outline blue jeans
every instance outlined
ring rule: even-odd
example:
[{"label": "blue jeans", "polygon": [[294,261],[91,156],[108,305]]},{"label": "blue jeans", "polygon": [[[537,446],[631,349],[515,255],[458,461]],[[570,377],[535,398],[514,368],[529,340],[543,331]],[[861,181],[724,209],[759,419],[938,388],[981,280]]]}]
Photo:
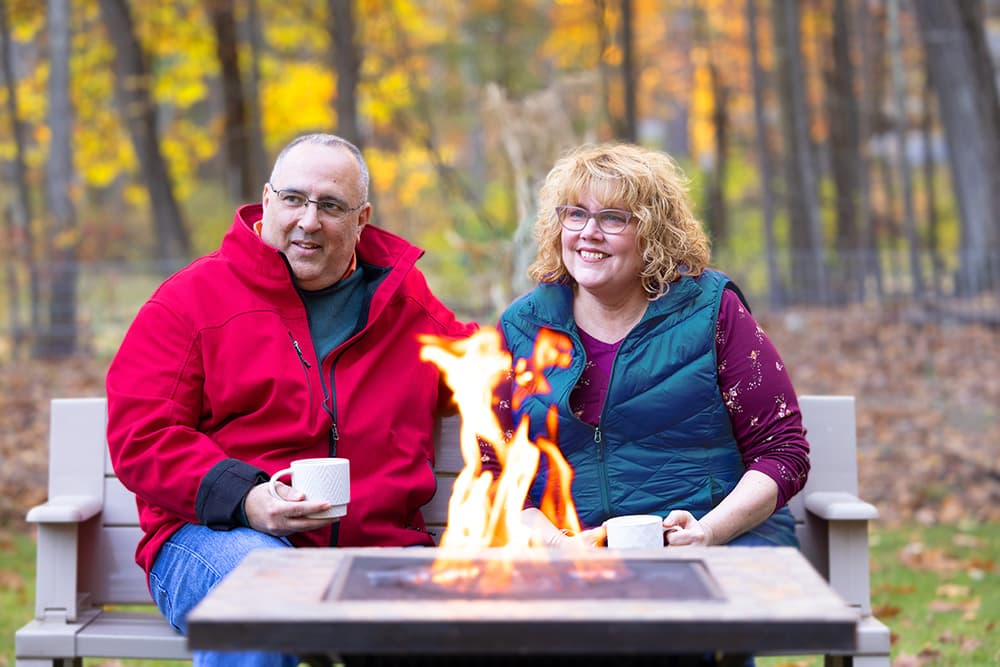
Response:
[{"label": "blue jeans", "polygon": [[[201,525],[187,524],[173,535],[163,546],[149,575],[151,593],[158,608],[172,626],[183,634],[187,634],[187,615],[196,604],[229,572],[237,566],[250,551],[259,548],[291,548],[290,542],[246,528],[239,528],[229,531],[216,531]],[[298,657],[276,653],[250,652],[222,652],[194,651],[193,666],[200,667],[295,667],[300,663]]]}]

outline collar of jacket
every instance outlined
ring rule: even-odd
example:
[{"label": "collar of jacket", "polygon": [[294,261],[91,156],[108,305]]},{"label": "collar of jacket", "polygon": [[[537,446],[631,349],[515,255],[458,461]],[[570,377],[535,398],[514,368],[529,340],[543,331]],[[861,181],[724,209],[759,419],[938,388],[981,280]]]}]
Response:
[{"label": "collar of jacket", "polygon": [[[574,292],[572,285],[561,283],[542,283],[531,294],[534,298],[521,297],[517,311],[518,315],[540,326],[547,326],[565,330],[574,328],[572,303]],[[643,317],[635,328],[643,328],[646,324],[656,321],[677,311],[699,296],[703,290],[696,279],[689,276],[684,276],[672,283],[666,295],[650,303]]]}]

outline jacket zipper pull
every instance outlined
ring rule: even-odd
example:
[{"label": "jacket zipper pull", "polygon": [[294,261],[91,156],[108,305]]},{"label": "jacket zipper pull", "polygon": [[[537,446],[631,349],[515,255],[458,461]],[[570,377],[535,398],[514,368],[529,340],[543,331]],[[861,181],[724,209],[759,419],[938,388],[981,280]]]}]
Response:
[{"label": "jacket zipper pull", "polygon": [[311,368],[311,364],[306,360],[302,351],[296,339],[292,336],[291,332],[289,332],[289,336],[296,352],[299,358],[301,363],[307,368]]},{"label": "jacket zipper pull", "polygon": [[335,421],[331,426],[329,438],[330,446],[329,444],[330,456],[332,457],[336,457],[337,447],[337,443],[339,440],[339,433]]},{"label": "jacket zipper pull", "polygon": [[599,425],[595,427],[594,435],[594,439],[595,443],[601,443],[602,441],[602,434]]}]

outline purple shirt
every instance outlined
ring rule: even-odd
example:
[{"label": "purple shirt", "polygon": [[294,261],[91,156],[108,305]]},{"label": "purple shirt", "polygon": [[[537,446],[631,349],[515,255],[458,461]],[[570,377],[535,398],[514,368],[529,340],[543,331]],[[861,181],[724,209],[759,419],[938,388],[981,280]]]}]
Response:
[{"label": "purple shirt", "polygon": [[[715,335],[719,388],[730,417],[734,436],[746,468],[756,470],[770,476],[778,485],[778,497],[775,509],[782,507],[804,485],[809,468],[808,447],[793,386],[778,352],[767,336],[733,291],[724,290]],[[621,341],[606,344],[579,330],[587,358],[585,369],[570,397],[570,407],[581,421],[596,425],[603,407],[614,359]]]}]

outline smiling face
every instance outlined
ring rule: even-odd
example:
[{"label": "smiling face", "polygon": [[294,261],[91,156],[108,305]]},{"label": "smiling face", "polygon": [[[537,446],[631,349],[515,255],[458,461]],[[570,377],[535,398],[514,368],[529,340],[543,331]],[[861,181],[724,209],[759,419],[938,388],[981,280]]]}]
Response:
[{"label": "smiling face", "polygon": [[[571,231],[563,228],[561,232],[562,259],[567,271],[577,284],[578,289],[589,293],[604,301],[615,301],[639,295],[646,299],[640,276],[642,264],[637,237],[637,224],[631,221],[620,234],[608,234],[602,231],[595,220],[590,218],[581,231]],[[593,211],[608,208],[623,208],[614,202],[599,201],[589,194],[585,194],[577,201],[567,203]]]},{"label": "smiling face", "polygon": [[[349,212],[341,219],[332,219],[318,212],[315,204],[309,203],[299,209],[284,205],[271,187],[265,186],[263,196],[263,218],[257,226],[258,233],[263,241],[283,253],[288,260],[297,283],[304,290],[318,290],[338,282],[350,265],[362,230],[370,218],[371,206],[367,202],[357,210]],[[364,196],[361,180],[361,171],[357,159],[343,146],[302,143],[293,147],[279,163],[271,179],[272,188],[296,192],[315,201],[338,201],[347,209],[357,206]]]}]

